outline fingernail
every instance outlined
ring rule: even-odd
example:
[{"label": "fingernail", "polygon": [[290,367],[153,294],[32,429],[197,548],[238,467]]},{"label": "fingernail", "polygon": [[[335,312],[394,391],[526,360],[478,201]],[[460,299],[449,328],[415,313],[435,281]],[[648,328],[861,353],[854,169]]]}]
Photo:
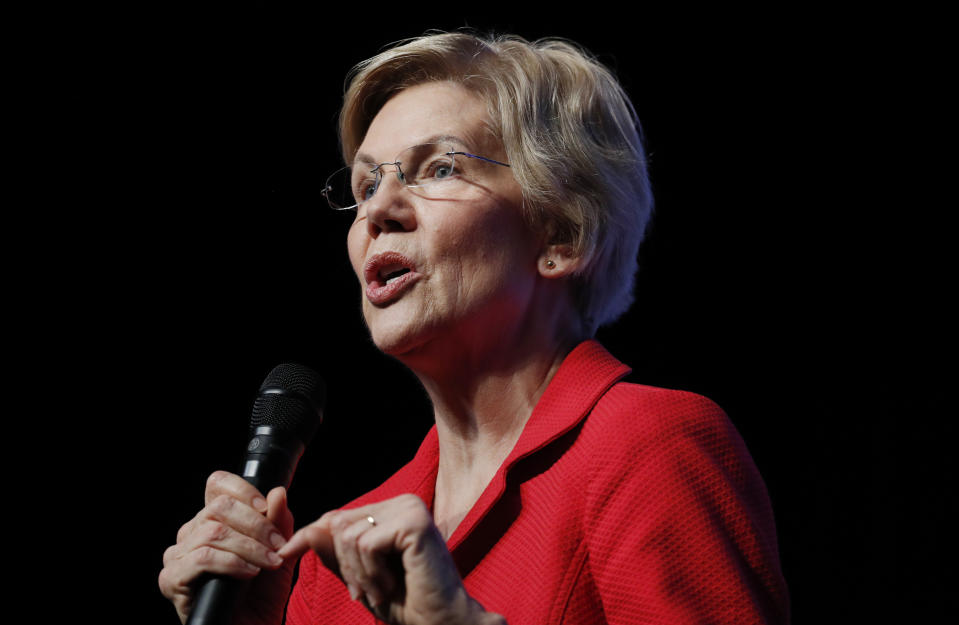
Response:
[{"label": "fingernail", "polygon": [[266,499],[258,496],[252,502],[253,508],[262,513],[266,512],[268,508]]},{"label": "fingernail", "polygon": [[270,537],[270,541],[273,547],[278,550],[287,542],[279,533],[273,532]]},{"label": "fingernail", "polygon": [[267,557],[270,563],[274,565],[278,565],[283,563],[283,558],[275,552],[268,552]]},{"label": "fingernail", "polygon": [[351,584],[347,584],[348,589],[351,599],[355,601],[360,597],[360,593],[356,587]]}]

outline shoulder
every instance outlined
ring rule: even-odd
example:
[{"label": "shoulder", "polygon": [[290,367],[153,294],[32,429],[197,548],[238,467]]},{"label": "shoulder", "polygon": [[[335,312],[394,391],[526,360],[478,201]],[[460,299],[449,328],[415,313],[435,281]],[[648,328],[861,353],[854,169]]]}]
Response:
[{"label": "shoulder", "polygon": [[[609,603],[628,616],[627,605],[634,600],[657,606],[675,622],[686,622],[691,613],[701,615],[697,622],[778,622],[788,608],[788,596],[779,566],[775,525],[765,485],[743,441],[725,412],[712,400],[693,393],[618,382],[596,404],[583,425],[583,458],[588,458],[589,479],[585,494],[590,562],[597,582],[614,600]],[[661,593],[666,587],[680,590]],[[763,621],[760,614],[774,615]]]},{"label": "shoulder", "polygon": [[605,445],[645,446],[688,437],[729,439],[731,443],[740,443],[739,436],[724,410],[709,398],[692,392],[621,382],[610,388],[597,402],[584,425],[584,432],[601,436]]},{"label": "shoulder", "polygon": [[583,425],[582,436],[587,440],[582,457],[588,459],[589,482],[585,490],[586,538],[592,572],[602,595],[609,598],[610,620],[629,618],[639,610],[655,607],[663,616],[663,622],[781,623],[788,610],[788,595],[780,569],[775,526],[766,488],[738,432],[724,411],[713,401],[698,394],[619,382],[599,399]]},{"label": "shoulder", "polygon": [[723,409],[709,398],[694,393],[619,382],[599,400],[583,425],[582,438],[590,460],[591,490],[604,499],[611,488],[636,489],[636,494],[655,495],[660,489],[723,492],[729,495],[735,492],[758,504],[765,498],[765,487],[743,439]]}]

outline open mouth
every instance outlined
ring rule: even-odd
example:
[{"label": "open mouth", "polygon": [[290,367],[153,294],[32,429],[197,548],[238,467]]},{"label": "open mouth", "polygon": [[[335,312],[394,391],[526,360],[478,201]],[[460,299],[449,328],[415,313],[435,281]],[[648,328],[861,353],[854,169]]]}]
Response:
[{"label": "open mouth", "polygon": [[387,272],[384,275],[384,272],[380,271],[381,278],[385,284],[389,285],[398,279],[403,275],[407,274],[411,271],[408,267],[403,267],[398,269]]},{"label": "open mouth", "polygon": [[416,272],[414,263],[404,256],[396,252],[385,252],[371,257],[365,267],[365,279],[367,284],[366,295],[370,302],[376,305],[385,305],[400,297],[403,292],[421,276]]}]

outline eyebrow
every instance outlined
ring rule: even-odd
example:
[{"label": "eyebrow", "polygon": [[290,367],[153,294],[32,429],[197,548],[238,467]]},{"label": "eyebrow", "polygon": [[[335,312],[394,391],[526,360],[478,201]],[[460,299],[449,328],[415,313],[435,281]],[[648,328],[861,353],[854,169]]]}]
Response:
[{"label": "eyebrow", "polygon": [[[467,142],[460,138],[454,135],[443,134],[441,135],[434,135],[420,142],[415,145],[420,145],[434,143],[455,143],[464,148],[468,147]],[[358,152],[353,159],[353,166],[360,164],[366,164],[375,166],[381,164],[371,156],[365,153]]]}]

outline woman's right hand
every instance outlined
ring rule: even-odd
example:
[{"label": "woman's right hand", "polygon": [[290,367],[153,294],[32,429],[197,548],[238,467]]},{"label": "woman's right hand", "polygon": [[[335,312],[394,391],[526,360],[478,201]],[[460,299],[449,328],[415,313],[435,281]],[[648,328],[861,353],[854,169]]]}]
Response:
[{"label": "woman's right hand", "polygon": [[290,589],[296,557],[285,562],[275,552],[287,542],[293,531],[293,517],[287,506],[286,491],[281,487],[275,488],[264,498],[258,490],[238,475],[220,471],[212,474],[208,480],[205,495],[205,507],[179,530],[176,543],[165,551],[159,579],[160,590],[174,605],[182,622],[186,622],[199,588],[198,583],[205,574],[223,575],[249,581],[241,596],[234,623],[245,625],[276,625],[281,624],[285,605]]}]

